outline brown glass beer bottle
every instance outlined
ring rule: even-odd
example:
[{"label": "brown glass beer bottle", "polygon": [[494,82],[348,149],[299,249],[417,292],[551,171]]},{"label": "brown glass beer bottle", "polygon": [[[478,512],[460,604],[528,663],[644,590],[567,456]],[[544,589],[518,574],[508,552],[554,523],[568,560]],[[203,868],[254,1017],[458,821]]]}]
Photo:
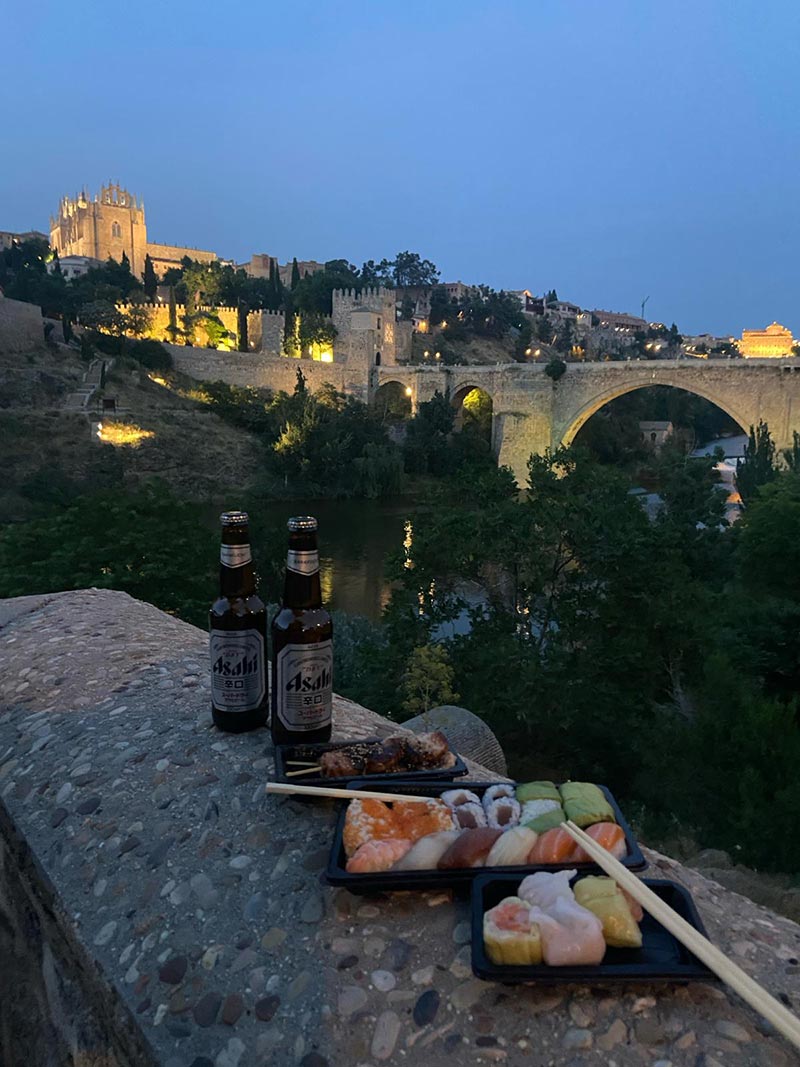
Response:
[{"label": "brown glass beer bottle", "polygon": [[330,740],[332,725],[332,678],[333,656],[331,615],[322,607],[317,540],[317,520],[310,516],[300,516],[288,520],[289,541],[282,606],[272,621],[272,675],[271,730],[274,743],[320,742]]},{"label": "brown glass beer bottle", "polygon": [[232,732],[242,732],[266,725],[268,708],[266,662],[266,608],[258,593],[251,555],[247,513],[239,511],[232,511],[221,514],[220,595],[210,608],[210,660],[213,721],[218,728]]}]

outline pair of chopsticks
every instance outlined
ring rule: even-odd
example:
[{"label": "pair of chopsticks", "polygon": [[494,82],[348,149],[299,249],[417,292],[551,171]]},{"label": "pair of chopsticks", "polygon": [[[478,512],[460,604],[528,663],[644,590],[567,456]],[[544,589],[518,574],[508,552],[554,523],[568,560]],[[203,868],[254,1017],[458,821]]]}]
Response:
[{"label": "pair of chopsticks", "polygon": [[269,793],[291,795],[295,794],[337,799],[375,799],[390,803],[397,801],[427,802],[434,798],[429,796],[411,795],[364,790],[352,790],[343,788],[329,787],[306,786],[292,783],[280,783],[268,782],[265,789]]},{"label": "pair of chopsticks", "polygon": [[607,851],[571,820],[561,825],[596,863],[636,900],[654,918],[766,1019],[796,1047],[800,1050],[800,1020],[752,978],[678,914]]}]

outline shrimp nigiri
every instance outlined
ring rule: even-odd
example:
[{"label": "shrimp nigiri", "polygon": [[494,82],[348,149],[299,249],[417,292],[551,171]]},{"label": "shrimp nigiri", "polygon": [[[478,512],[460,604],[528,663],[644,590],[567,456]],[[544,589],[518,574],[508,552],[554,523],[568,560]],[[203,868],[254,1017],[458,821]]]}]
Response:
[{"label": "shrimp nigiri", "polygon": [[349,873],[370,873],[388,870],[398,860],[410,850],[412,843],[409,839],[388,839],[384,840],[370,840],[361,845],[347,862],[346,869]]}]

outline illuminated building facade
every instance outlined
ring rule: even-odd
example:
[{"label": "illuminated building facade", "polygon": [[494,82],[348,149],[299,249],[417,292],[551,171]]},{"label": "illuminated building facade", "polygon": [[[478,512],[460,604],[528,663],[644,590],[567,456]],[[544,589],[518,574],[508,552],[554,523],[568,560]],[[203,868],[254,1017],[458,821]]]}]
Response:
[{"label": "illuminated building facade", "polygon": [[792,356],[794,341],[791,331],[776,322],[774,322],[763,330],[743,330],[741,340],[738,344],[741,355],[747,358],[779,358]]}]

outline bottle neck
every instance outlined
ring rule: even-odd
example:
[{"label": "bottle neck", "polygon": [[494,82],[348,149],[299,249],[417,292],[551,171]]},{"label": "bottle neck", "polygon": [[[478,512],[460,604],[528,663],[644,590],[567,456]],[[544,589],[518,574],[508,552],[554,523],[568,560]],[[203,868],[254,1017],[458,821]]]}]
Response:
[{"label": "bottle neck", "polygon": [[290,533],[285,576],[283,607],[301,609],[318,608],[322,606],[318,551],[316,533],[312,532],[296,532]]},{"label": "bottle neck", "polygon": [[220,555],[220,595],[229,599],[246,598],[256,593],[256,581],[251,554],[248,529],[244,527],[223,528]]}]

